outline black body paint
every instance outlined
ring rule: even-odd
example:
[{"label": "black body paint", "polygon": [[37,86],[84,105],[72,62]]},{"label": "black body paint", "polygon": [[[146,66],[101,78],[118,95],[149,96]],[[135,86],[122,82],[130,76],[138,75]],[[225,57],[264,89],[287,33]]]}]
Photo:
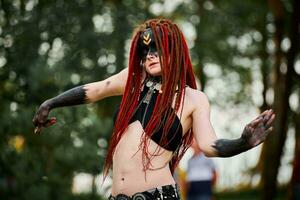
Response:
[{"label": "black body paint", "polygon": [[226,139],[221,139],[217,140],[213,146],[217,151],[218,156],[221,157],[228,157],[233,156],[248,150],[252,148],[251,147],[245,138],[241,137],[242,138],[230,140]]},{"label": "black body paint", "polygon": [[53,98],[46,101],[45,104],[51,109],[58,107],[69,106],[82,104],[86,103],[87,98],[86,95],[86,91],[84,88],[84,86],[79,86],[74,88],[73,88]]}]

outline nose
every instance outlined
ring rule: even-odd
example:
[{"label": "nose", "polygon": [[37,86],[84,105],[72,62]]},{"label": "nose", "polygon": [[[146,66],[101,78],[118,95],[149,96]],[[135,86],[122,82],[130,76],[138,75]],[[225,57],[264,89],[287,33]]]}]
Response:
[{"label": "nose", "polygon": [[153,52],[149,51],[146,57],[147,60],[151,60],[158,57],[158,56],[157,52]]}]

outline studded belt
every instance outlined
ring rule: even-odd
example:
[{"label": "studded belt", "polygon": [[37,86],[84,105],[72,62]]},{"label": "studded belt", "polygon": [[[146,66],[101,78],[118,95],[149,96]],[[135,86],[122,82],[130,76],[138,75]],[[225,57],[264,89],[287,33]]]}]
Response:
[{"label": "studded belt", "polygon": [[179,192],[176,184],[172,185],[168,185],[162,186],[152,189],[142,192],[135,193],[134,195],[130,196],[128,196],[124,194],[119,194],[116,196],[114,196],[110,195],[109,200],[180,200]]}]

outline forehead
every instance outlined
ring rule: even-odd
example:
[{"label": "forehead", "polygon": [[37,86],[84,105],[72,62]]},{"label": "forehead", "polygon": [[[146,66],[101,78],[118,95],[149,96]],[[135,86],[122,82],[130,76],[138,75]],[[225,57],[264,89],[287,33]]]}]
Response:
[{"label": "forehead", "polygon": [[155,41],[153,33],[151,29],[152,28],[147,28],[141,35],[141,41],[143,45],[149,46],[151,44],[149,43],[154,43]]}]

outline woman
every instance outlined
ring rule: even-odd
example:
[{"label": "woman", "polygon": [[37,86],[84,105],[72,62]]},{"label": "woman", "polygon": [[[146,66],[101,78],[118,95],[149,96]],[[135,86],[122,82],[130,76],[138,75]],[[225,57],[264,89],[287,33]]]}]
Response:
[{"label": "woman", "polygon": [[266,137],[272,130],[271,125],[275,117],[273,110],[267,110],[246,126],[240,138],[233,140],[218,139],[210,122],[210,111],[208,99],[203,92],[196,90],[196,86],[186,42],[184,37],[177,25],[168,20],[162,19],[154,19],[145,22],[136,29],[133,35],[130,52],[128,69],[127,68],[105,80],[79,86],[67,91],[56,97],[45,101],[40,107],[33,120],[36,134],[40,132],[43,127],[48,127],[56,122],[55,118],[48,119],[48,114],[53,108],[94,102],[110,96],[123,95],[119,110],[117,114],[109,149],[105,161],[104,172],[106,176],[112,165],[113,182],[111,199],[179,199],[177,187],[172,176],[172,172],[191,143],[193,136],[206,156],[214,156],[225,157],[232,156],[250,149],[264,141]]}]

